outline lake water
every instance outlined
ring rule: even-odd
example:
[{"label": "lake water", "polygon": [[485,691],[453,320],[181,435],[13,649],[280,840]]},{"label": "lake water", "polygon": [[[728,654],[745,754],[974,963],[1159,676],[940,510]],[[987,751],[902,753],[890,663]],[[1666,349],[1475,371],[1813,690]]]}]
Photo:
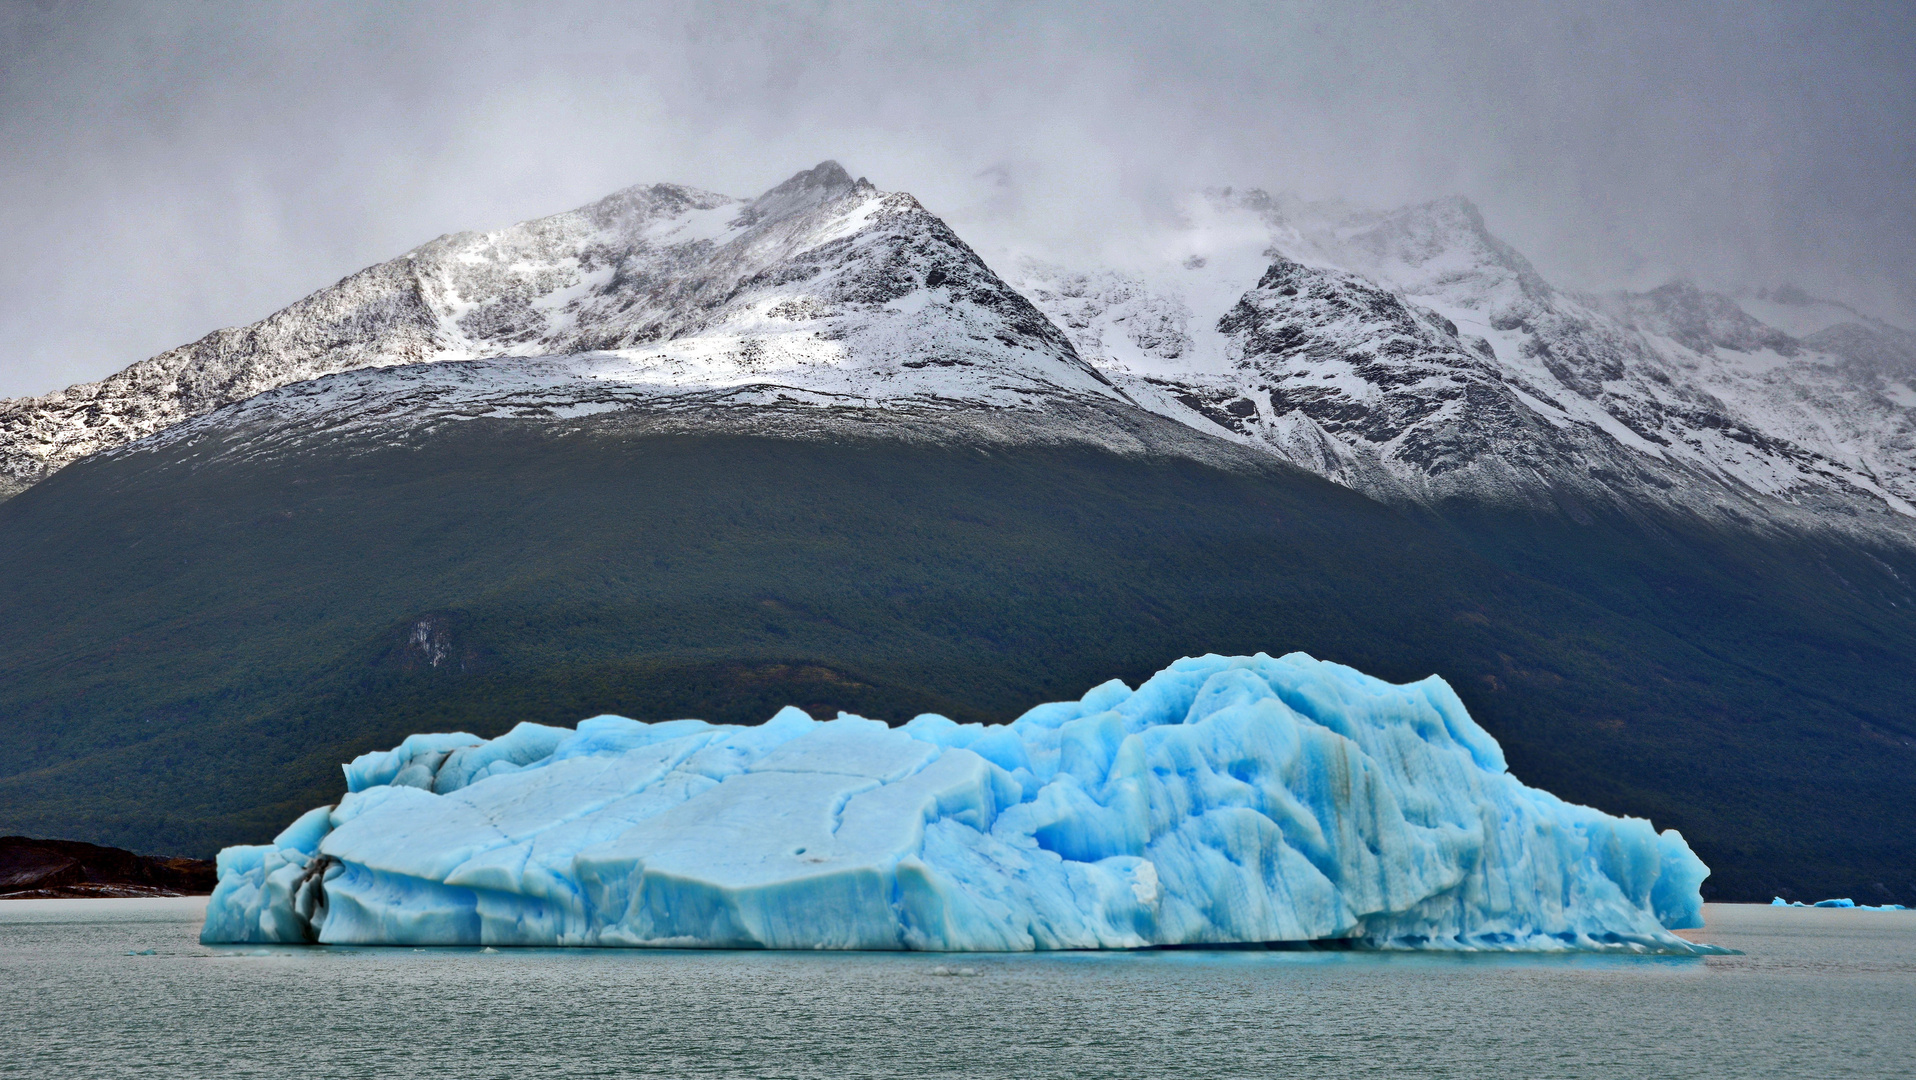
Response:
[{"label": "lake water", "polygon": [[203,900],[0,901],[0,1076],[11,1077],[686,1077],[1537,1077],[1916,1077],[1916,914],[1711,905],[1696,938],[1742,950],[1744,955],[1702,958],[1525,957],[1192,951],[1019,955],[210,947],[196,943]]}]

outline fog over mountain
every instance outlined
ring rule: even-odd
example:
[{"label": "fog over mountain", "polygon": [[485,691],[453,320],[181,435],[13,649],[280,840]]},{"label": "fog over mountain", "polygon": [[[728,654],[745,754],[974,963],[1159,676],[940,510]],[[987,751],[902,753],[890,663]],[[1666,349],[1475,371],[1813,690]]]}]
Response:
[{"label": "fog over mountain", "polygon": [[1907,5],[1612,5],[1588,14],[1542,5],[1477,4],[1461,12],[1416,6],[1104,5],[1088,13],[1073,5],[979,4],[945,8],[868,4],[543,5],[535,9],[338,4],[315,10],[10,4],[0,14],[0,230],[10,256],[0,274],[0,398],[39,393],[103,375],[220,327],[249,322],[347,274],[447,231],[519,221],[641,181],[676,180],[719,191],[758,192],[809,163],[834,156],[889,190],[909,190],[982,250],[1028,243],[1100,253],[1153,234],[1185,191],[1233,184],[1385,207],[1461,193],[1551,281],[1568,288],[1646,290],[1679,276],[1728,294],[1792,285],[1908,326],[1916,301],[1907,255],[1916,239],[1916,16]]}]

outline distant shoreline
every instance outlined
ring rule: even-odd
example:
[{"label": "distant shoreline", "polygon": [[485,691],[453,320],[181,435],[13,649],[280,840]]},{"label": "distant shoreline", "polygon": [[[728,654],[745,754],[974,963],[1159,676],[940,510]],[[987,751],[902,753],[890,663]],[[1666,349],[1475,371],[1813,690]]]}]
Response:
[{"label": "distant shoreline", "polygon": [[214,861],[197,859],[140,855],[129,851],[77,841],[0,836],[0,899],[135,899],[210,895],[216,880]]}]

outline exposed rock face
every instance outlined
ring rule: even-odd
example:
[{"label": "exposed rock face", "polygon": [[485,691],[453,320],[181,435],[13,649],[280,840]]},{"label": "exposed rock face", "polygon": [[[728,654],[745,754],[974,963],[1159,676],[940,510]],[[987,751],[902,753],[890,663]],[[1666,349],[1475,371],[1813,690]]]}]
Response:
[{"label": "exposed rock face", "polygon": [[1806,347],[1838,358],[1858,376],[1875,378],[1887,383],[1900,383],[1905,391],[1916,381],[1916,335],[1881,323],[1857,321],[1836,324],[1804,337],[1801,342]]},{"label": "exposed rock face", "polygon": [[[1156,254],[1117,268],[1066,267],[1028,260],[1015,264],[1011,279],[1060,323],[1084,355],[1142,403],[1224,436],[1261,445],[1292,462],[1384,499],[1561,505],[1564,496],[1616,506],[1671,506],[1719,520],[1833,524],[1908,537],[1916,494],[1916,353],[1896,328],[1858,318],[1801,340],[1764,322],[1734,300],[1680,282],[1646,293],[1586,299],[1556,290],[1519,254],[1490,234],[1475,207],[1453,198],[1381,215],[1253,192],[1218,191],[1190,203],[1182,225],[1161,238]],[[1238,292],[1256,267],[1257,287]]]},{"label": "exposed rock face", "polygon": [[1376,488],[1394,482],[1426,487],[1449,483],[1449,474],[1491,464],[1512,465],[1560,451],[1552,429],[1525,407],[1479,342],[1465,342],[1452,323],[1356,275],[1279,260],[1216,325],[1231,343],[1234,377],[1222,383],[1227,390],[1257,392],[1206,410],[1194,395],[1180,393],[1178,398],[1238,433],[1259,438],[1292,460],[1354,486]]},{"label": "exposed rock face", "polygon": [[142,856],[125,850],[73,841],[32,839],[20,836],[0,837],[0,899],[171,896],[210,894],[216,881],[214,862],[207,860]]},{"label": "exposed rock face", "polygon": [[1688,281],[1675,281],[1643,294],[1619,293],[1610,298],[1607,306],[1635,328],[1666,337],[1699,355],[1715,357],[1717,349],[1754,354],[1768,349],[1784,357],[1793,357],[1803,350],[1794,338],[1753,318],[1730,298],[1704,292]]}]

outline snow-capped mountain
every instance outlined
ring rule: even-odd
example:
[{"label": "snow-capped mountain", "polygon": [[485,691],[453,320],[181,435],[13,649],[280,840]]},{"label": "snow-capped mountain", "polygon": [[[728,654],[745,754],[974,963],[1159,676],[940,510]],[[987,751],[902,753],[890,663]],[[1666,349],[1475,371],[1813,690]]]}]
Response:
[{"label": "snow-capped mountain", "polygon": [[257,404],[254,414],[277,402],[307,421],[328,402],[370,417],[400,408],[460,415],[558,415],[710,394],[760,405],[791,396],[818,404],[934,408],[959,403],[1023,410],[1057,398],[1118,396],[1055,326],[995,276],[951,230],[908,195],[885,193],[828,161],[748,201],[669,184],[626,189],[590,206],[494,232],[451,235],[351,276],[251,326],[225,330],[132,366],[103,381],[0,405],[0,473],[21,485],[90,453],[111,449],[263,393],[341,373],[450,361],[472,361],[462,370],[420,371],[328,384],[326,395],[295,393]]},{"label": "snow-capped mountain", "polygon": [[1736,302],[1680,283],[1644,294],[1584,297],[1553,289],[1522,255],[1491,235],[1474,206],[1455,198],[1383,213],[1225,189],[1189,202],[1180,228],[1089,270],[1028,257],[1016,261],[1010,279],[1065,328],[1082,354],[1141,402],[1381,497],[1428,502],[1454,498],[1549,505],[1566,493],[1626,506],[1648,502],[1746,521],[1752,511],[1805,520],[1864,517],[1903,532],[1916,499],[1916,356],[1897,329],[1857,317],[1800,340],[1760,320]]},{"label": "snow-capped mountain", "polygon": [[1406,680],[1440,672],[1510,750],[1512,773],[1613,813],[1672,815],[1736,900],[1809,893],[1910,901],[1909,814],[1909,653],[1916,648],[1916,349],[1904,331],[1788,290],[1725,298],[1679,283],[1640,294],[1580,295],[1557,289],[1458,199],[1377,214],[1242,191],[1195,198],[1174,228],[1106,241],[1096,255],[982,256],[909,195],[883,192],[828,162],[749,200],[662,183],[501,230],[444,237],[344,280],[250,326],[220,331],[87,386],[0,405],[0,479],[30,490],[0,505],[0,731],[0,815],[17,829],[151,847],[248,840],[301,790],[316,804],[334,797],[336,746],[393,746],[411,718],[490,733],[602,711],[756,721],[761,705],[1007,721],[1062,686],[1146,674],[1184,652],[1311,649]]},{"label": "snow-capped mountain", "polygon": [[[493,232],[449,235],[344,280],[251,326],[220,331],[89,385],[0,404],[0,478],[20,488],[77,458],[162,433],[167,442],[237,425],[283,438],[482,416],[565,418],[612,412],[691,423],[720,411],[732,422],[918,429],[940,422],[1009,439],[1073,438],[1198,454],[1206,444],[1268,454],[1379,498],[1437,504],[1455,500],[1574,509],[1580,504],[1675,507],[1720,520],[1842,524],[1909,534],[1916,503],[1916,336],[1790,289],[1734,300],[1678,282],[1647,293],[1582,296],[1555,289],[1460,198],[1380,213],[1252,191],[1214,191],[1189,201],[1179,226],[1096,262],[1007,257],[1004,279],[911,195],[883,192],[828,161],[749,201],[670,184],[630,188],[593,205]],[[1138,438],[1139,416],[1182,424],[1180,438]]]}]

